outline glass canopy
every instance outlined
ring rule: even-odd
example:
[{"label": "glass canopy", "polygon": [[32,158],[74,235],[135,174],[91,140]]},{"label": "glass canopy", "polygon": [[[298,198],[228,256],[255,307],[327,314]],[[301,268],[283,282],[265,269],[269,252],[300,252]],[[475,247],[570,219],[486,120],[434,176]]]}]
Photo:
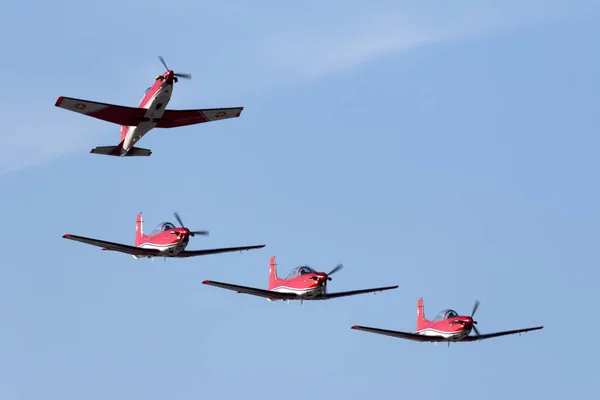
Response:
[{"label": "glass canopy", "polygon": [[455,311],[450,309],[445,309],[440,312],[433,321],[436,322],[442,320],[451,318],[459,316],[457,315],[459,314]]},{"label": "glass canopy", "polygon": [[152,231],[151,235],[154,235],[160,232],[164,232],[164,231],[176,228],[172,223],[168,222],[162,222]]},{"label": "glass canopy", "polygon": [[294,268],[288,275],[285,279],[290,279],[306,274],[313,273],[317,273],[313,269],[307,266],[301,266]]}]

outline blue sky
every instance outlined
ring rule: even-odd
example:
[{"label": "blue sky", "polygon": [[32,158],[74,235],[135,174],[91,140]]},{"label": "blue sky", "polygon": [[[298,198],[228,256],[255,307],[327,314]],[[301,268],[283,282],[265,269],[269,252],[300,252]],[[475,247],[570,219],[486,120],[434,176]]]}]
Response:
[{"label": "blue sky", "polygon": [[[170,2],[47,2],[7,4],[1,16],[4,129],[0,139],[0,185],[4,251],[0,289],[0,399],[185,399],[202,397],[275,399],[388,397],[486,399],[542,397],[596,399],[600,394],[593,333],[600,328],[596,317],[600,227],[598,174],[600,61],[597,55],[600,33],[597,1],[545,1],[517,2],[338,2]],[[119,127],[53,107],[59,95],[135,106],[161,69],[160,54],[175,71],[193,73],[193,80],[178,82],[169,108],[245,106],[240,119],[149,133],[139,145],[153,150],[152,157],[123,159],[90,155],[92,146],[118,144]],[[177,210],[190,228],[210,230],[211,236],[193,239],[190,249],[267,243],[265,249],[184,260],[138,260],[60,238],[66,232],[132,244],[136,213],[142,211],[148,230]],[[269,257],[276,254],[281,276],[302,263],[326,271],[342,261],[345,267],[330,284],[330,291],[399,284],[397,291],[322,302],[274,303],[200,284],[205,278],[266,288]],[[544,331],[449,347],[417,343],[349,330],[355,324],[410,331],[414,329],[417,298],[423,296],[427,317],[446,307],[468,314],[476,298],[482,302],[476,316],[482,333],[544,324]]]}]

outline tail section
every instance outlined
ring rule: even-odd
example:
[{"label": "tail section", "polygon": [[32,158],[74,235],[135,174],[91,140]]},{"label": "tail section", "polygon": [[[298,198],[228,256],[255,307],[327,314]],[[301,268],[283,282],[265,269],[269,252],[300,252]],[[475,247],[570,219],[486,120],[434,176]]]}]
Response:
[{"label": "tail section", "polygon": [[141,148],[133,147],[123,156],[150,156],[153,152],[149,149],[147,149]]},{"label": "tail section", "polygon": [[92,153],[106,155],[116,156],[120,156],[121,150],[118,146],[99,146],[94,148],[89,152]]},{"label": "tail section", "polygon": [[122,125],[120,129],[120,135],[121,141],[125,141],[124,140],[129,130],[129,126],[126,126]]},{"label": "tail section", "polygon": [[140,245],[143,241],[145,236],[143,232],[143,222],[142,213],[140,212],[137,217],[136,223],[135,244],[136,247]]},{"label": "tail section", "polygon": [[425,318],[424,311],[423,298],[418,299],[417,309],[417,313],[416,330],[418,331],[425,328],[427,324],[428,320]]},{"label": "tail section", "polygon": [[150,156],[152,152],[150,149],[148,149],[133,147],[127,152],[123,154],[123,141],[116,146],[100,146],[96,147],[90,151],[92,153],[113,156]]},{"label": "tail section", "polygon": [[277,268],[275,255],[270,258],[269,278],[269,282],[268,289],[270,290],[274,287],[278,286]]}]

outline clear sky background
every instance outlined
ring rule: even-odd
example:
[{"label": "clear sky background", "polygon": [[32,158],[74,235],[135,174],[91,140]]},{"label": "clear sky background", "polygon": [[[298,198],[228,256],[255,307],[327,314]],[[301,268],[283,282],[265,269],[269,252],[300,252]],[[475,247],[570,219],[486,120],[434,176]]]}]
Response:
[{"label": "clear sky background", "polygon": [[[0,138],[0,184],[3,250],[0,285],[0,396],[2,400],[58,399],[62,400],[236,398],[284,399],[326,398],[516,399],[599,399],[597,330],[600,222],[598,177],[600,61],[600,4],[596,1],[374,1],[258,1],[250,2],[138,1],[76,2],[8,2],[0,15],[3,129]],[[148,133],[138,145],[154,150],[149,158],[115,158],[89,154],[93,146],[118,144],[119,126],[56,108],[53,102],[61,95],[134,106],[163,68],[156,56],[163,55],[172,70],[194,74],[192,80],[177,83],[169,108],[245,106],[239,119]],[[180,260],[140,260],[60,238],[65,232],[133,244],[136,213],[143,211],[147,231],[177,210],[191,229],[210,229],[211,236],[192,238],[190,249],[267,243],[265,249]],[[204,278],[266,288],[269,256],[276,255],[281,276],[302,263],[327,272],[341,261],[346,267],[332,278],[330,292],[399,283],[396,291],[318,302],[275,303],[200,284]],[[422,295],[428,318],[447,307],[468,315],[476,298],[482,302],[477,314],[481,332],[545,325],[544,330],[474,343],[434,346],[350,330],[354,324],[409,331],[415,329],[416,301]]]}]

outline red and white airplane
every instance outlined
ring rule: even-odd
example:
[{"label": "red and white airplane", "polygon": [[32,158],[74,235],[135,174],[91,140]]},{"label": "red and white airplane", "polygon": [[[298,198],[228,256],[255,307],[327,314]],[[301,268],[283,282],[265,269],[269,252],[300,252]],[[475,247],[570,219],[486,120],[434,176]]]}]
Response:
[{"label": "red and white airplane", "polygon": [[239,117],[244,107],[182,110],[170,110],[166,108],[171,98],[174,83],[178,82],[178,78],[191,79],[191,75],[176,73],[168,68],[163,58],[159,56],[160,60],[168,71],[156,77],[153,85],[147,88],[138,108],[103,103],[61,96],[57,99],[55,106],[113,123],[120,125],[121,142],[116,146],[102,146],[92,149],[91,153],[115,156],[150,156],[152,150],[133,147],[141,138],[153,128],[171,128],[231,118]]},{"label": "red and white airplane", "polygon": [[96,246],[102,247],[102,250],[109,250],[116,251],[132,255],[136,259],[142,258],[165,257],[173,257],[180,258],[239,251],[255,249],[265,247],[265,244],[260,245],[187,251],[186,248],[188,244],[190,236],[201,235],[207,235],[208,231],[191,231],[184,226],[178,214],[173,214],[181,226],[179,229],[169,222],[161,222],[149,235],[143,234],[143,224],[142,213],[140,212],[137,217],[136,223],[135,246],[127,245],[68,234],[63,235],[63,238],[69,239]]},{"label": "red and white airplane", "polygon": [[293,269],[285,279],[279,278],[277,274],[275,255],[270,258],[269,281],[268,290],[236,285],[208,280],[203,281],[203,284],[224,288],[238,292],[266,298],[270,301],[283,300],[325,300],[335,298],[394,289],[398,288],[398,285],[386,287],[375,288],[333,293],[326,293],[327,281],[331,280],[331,275],[343,268],[341,263],[328,273],[318,272],[307,266],[300,266]]},{"label": "red and white airplane", "polygon": [[[448,346],[452,342],[469,342],[492,338],[501,336],[526,332],[536,330],[543,329],[543,326],[485,334],[481,335],[475,325],[477,322],[472,319],[479,305],[479,301],[475,302],[472,312],[470,316],[459,316],[458,313],[450,309],[442,310],[433,321],[427,320],[424,315],[423,299],[419,298],[417,306],[417,314],[416,331],[411,333],[374,328],[355,325],[353,329],[421,342],[448,342]],[[472,329],[475,331],[476,335],[469,336]]]}]

